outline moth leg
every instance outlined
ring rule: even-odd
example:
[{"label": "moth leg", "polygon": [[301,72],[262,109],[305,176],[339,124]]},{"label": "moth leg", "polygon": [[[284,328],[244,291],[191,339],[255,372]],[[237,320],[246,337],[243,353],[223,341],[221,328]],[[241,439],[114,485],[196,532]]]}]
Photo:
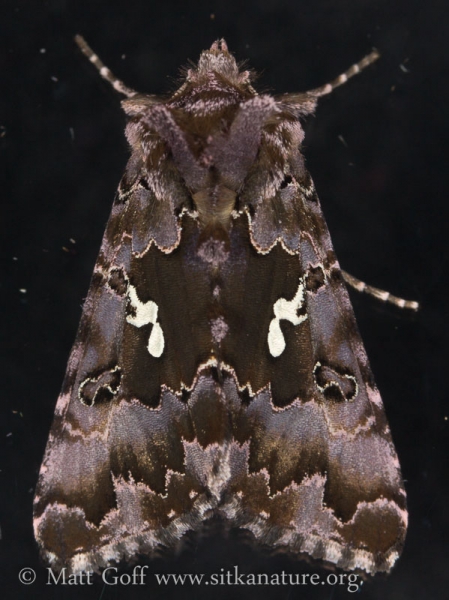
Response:
[{"label": "moth leg", "polygon": [[96,68],[103,79],[109,82],[115,90],[129,98],[136,96],[138,92],[126,86],[122,81],[115,77],[113,73],[110,70],[93,51],[82,36],[76,34],[75,41],[83,53]]},{"label": "moth leg", "polygon": [[311,96],[320,97],[331,93],[336,88],[345,83],[355,75],[359,73],[379,58],[380,54],[375,48],[371,53],[367,55],[358,62],[354,64],[348,69],[330,82],[305,93]]},{"label": "moth leg", "polygon": [[381,301],[392,304],[400,308],[415,311],[419,311],[419,303],[416,301],[407,300],[395,296],[386,291],[367,284],[346,272],[343,269],[341,272],[346,283],[357,291],[362,293],[366,293]]}]

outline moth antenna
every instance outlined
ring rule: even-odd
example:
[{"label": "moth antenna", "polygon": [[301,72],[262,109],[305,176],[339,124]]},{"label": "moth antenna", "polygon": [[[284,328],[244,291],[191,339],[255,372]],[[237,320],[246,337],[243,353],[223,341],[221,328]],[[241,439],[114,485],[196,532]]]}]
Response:
[{"label": "moth antenna", "polygon": [[311,114],[315,111],[318,98],[331,93],[336,88],[345,83],[355,75],[359,73],[379,58],[381,54],[375,49],[358,62],[354,64],[343,73],[329,83],[305,92],[289,93],[276,96],[276,100],[285,105],[288,105],[299,111],[299,115],[306,116]]},{"label": "moth antenna", "polygon": [[346,283],[360,293],[366,293],[383,302],[395,305],[400,308],[414,311],[418,311],[420,307],[418,302],[404,299],[393,295],[386,291],[367,284],[346,272],[343,269],[341,272]]},{"label": "moth antenna", "polygon": [[85,40],[81,35],[76,35],[74,39],[77,44],[83,53],[96,68],[103,79],[110,83],[115,90],[129,98],[136,96],[138,92],[127,86],[111,72],[111,71],[94,52]]},{"label": "moth antenna", "polygon": [[373,49],[371,53],[367,55],[358,62],[354,64],[348,69],[330,82],[319,87],[308,91],[307,94],[312,96],[319,97],[329,94],[336,88],[345,83],[351,78],[359,73],[374,62],[381,56],[377,49]]}]

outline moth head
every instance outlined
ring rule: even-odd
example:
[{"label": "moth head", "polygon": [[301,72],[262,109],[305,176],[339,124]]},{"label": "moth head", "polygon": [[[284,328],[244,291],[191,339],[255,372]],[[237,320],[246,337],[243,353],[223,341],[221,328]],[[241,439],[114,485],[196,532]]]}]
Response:
[{"label": "moth head", "polygon": [[198,63],[194,68],[188,69],[186,78],[187,82],[196,84],[212,77],[220,79],[224,79],[231,83],[236,85],[249,84],[251,79],[249,71],[240,71],[235,59],[229,51],[225,40],[221,39],[214,42],[209,50],[203,51],[200,56]]}]

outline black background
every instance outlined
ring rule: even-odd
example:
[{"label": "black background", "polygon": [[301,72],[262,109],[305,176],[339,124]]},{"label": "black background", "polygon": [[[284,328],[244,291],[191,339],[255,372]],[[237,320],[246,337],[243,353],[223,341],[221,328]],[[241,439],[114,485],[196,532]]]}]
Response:
[{"label": "black background", "polygon": [[[405,478],[409,502],[410,526],[404,552],[390,576],[364,584],[358,594],[366,599],[444,599],[449,597],[448,390],[447,318],[448,66],[447,3],[441,2],[354,0],[177,1],[173,0],[79,1],[3,2],[1,24],[0,118],[2,235],[1,270],[1,390],[0,457],[2,550],[0,592],[2,598],[257,598],[345,598],[354,596],[341,587],[160,587],[149,577],[147,587],[103,586],[100,580],[85,588],[45,585],[46,571],[40,563],[32,531],[32,497],[60,385],[115,189],[128,158],[119,99],[77,49],[72,36],[81,32],[107,65],[129,85],[143,92],[161,93],[173,88],[178,68],[222,36],[239,60],[246,59],[260,74],[258,89],[280,92],[306,90],[332,79],[376,46],[383,56],[376,64],[322,101],[317,112],[306,124],[305,155],[319,194],[340,262],[348,272],[397,294],[422,301],[422,310],[415,318],[352,293],[357,319],[386,409]],[[241,572],[320,571],[284,556],[266,557],[234,538],[211,537],[208,541],[195,539],[177,556],[150,561],[151,572],[209,573],[238,564]],[[23,567],[35,568],[38,580],[28,587],[18,582],[18,573]]]}]

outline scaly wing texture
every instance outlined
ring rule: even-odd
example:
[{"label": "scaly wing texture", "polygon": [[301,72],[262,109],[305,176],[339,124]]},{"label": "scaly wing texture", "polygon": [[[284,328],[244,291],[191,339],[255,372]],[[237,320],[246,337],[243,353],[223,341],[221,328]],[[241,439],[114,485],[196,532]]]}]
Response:
[{"label": "scaly wing texture", "polygon": [[380,398],[372,376],[314,187],[299,149],[304,134],[292,108],[256,94],[225,49],[213,46],[172,99],[164,104],[138,96],[124,103],[131,120],[126,131],[133,151],[112,210],[57,406],[35,497],[35,534],[45,557],[55,569],[66,565],[72,572],[95,570],[162,545],[175,546],[186,531],[199,529],[206,518],[219,514],[232,525],[249,529],[260,542],[328,561],[345,569],[362,569],[369,573],[390,570],[402,548],[407,524],[406,501],[399,465]]}]

